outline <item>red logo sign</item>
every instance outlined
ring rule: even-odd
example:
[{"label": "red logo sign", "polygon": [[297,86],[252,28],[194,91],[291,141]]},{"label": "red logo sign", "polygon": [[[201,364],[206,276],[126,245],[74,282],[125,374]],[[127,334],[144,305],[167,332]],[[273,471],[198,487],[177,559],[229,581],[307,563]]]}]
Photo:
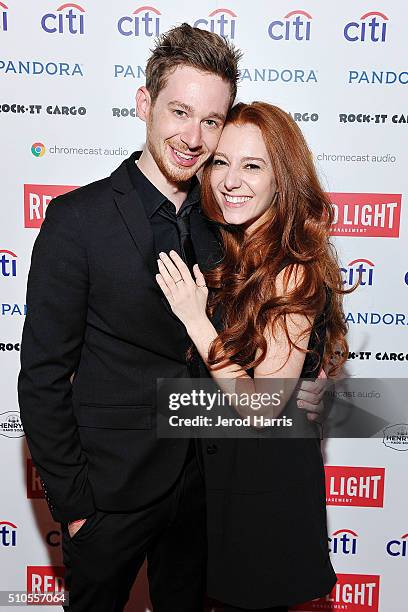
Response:
[{"label": "red logo sign", "polygon": [[40,228],[45,216],[46,209],[51,199],[63,194],[71,191],[77,188],[77,186],[57,185],[46,185],[24,184],[24,226],[27,228]]},{"label": "red logo sign", "polygon": [[27,491],[27,499],[33,499],[44,498],[44,493],[41,484],[40,478],[31,458],[27,459],[26,469]]},{"label": "red logo sign", "polygon": [[313,611],[329,611],[340,610],[348,612],[378,612],[379,606],[379,589],[380,577],[376,575],[344,574],[337,574],[338,581],[330,593],[326,597],[307,602],[291,608],[291,610],[301,610],[306,612]]},{"label": "red logo sign", "polygon": [[401,205],[401,194],[343,193],[329,193],[328,195],[334,207],[334,219],[331,230],[331,234],[337,236],[382,237],[390,237],[395,238],[399,237]]},{"label": "red logo sign", "polygon": [[385,468],[338,466],[325,466],[326,484],[326,505],[350,506],[371,507],[383,507],[384,490]]},{"label": "red logo sign", "polygon": [[65,591],[64,586],[64,566],[27,566],[27,593],[60,593]]}]

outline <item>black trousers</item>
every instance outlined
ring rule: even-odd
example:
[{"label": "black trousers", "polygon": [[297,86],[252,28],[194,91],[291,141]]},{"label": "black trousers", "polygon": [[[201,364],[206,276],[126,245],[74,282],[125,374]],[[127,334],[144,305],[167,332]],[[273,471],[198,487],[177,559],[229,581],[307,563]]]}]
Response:
[{"label": "black trousers", "polygon": [[204,481],[198,465],[195,453],[190,454],[180,478],[167,496],[149,508],[131,513],[110,513],[97,510],[71,539],[66,524],[62,525],[63,540],[62,545],[65,570],[65,586],[69,593],[69,605],[63,608],[68,612],[121,612],[128,600],[131,587],[146,557],[148,562],[149,590],[154,612],[202,612],[204,607],[206,558],[205,499]]}]

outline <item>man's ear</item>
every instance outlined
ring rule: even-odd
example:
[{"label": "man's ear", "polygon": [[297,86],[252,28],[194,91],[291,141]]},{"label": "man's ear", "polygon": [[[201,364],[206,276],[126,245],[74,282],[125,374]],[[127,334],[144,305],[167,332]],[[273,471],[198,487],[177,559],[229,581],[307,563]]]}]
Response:
[{"label": "man's ear", "polygon": [[148,118],[150,112],[151,106],[151,98],[149,92],[145,86],[141,86],[137,91],[136,96],[136,111],[137,115],[142,121],[146,122]]}]

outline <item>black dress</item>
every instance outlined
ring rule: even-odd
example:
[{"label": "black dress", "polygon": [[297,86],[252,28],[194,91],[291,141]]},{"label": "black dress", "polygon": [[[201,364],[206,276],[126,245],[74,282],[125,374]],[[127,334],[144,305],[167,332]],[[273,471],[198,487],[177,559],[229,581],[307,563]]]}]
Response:
[{"label": "black dress", "polygon": [[[325,478],[319,436],[309,438],[233,439],[201,440],[207,495],[208,557],[208,596],[241,608],[263,608],[298,604],[328,594],[333,587],[337,579],[329,558],[325,497]],[[309,343],[322,359],[325,335],[325,310],[315,321]],[[311,358],[307,354],[301,377],[314,377]],[[298,410],[295,400],[285,410],[285,415]]]}]

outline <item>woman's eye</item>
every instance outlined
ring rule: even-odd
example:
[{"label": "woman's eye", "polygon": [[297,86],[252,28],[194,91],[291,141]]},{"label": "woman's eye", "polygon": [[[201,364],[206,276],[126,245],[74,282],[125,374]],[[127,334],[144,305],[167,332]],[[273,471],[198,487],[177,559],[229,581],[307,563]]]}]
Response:
[{"label": "woman's eye", "polygon": [[260,169],[260,166],[256,164],[248,164],[247,163],[246,168],[252,170]]},{"label": "woman's eye", "polygon": [[219,166],[224,165],[227,163],[224,160],[220,159],[214,159],[213,161],[213,165],[217,165]]}]

